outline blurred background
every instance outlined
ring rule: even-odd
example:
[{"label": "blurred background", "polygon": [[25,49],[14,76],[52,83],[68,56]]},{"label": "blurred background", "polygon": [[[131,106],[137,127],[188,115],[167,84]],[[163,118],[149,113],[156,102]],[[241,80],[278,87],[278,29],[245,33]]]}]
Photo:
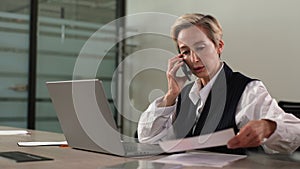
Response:
[{"label": "blurred background", "polygon": [[[223,1],[213,0],[186,1],[172,0],[155,0],[149,1],[141,0],[9,0],[2,0],[0,10],[0,125],[28,128],[58,132],[62,132],[54,109],[45,86],[45,81],[97,78],[103,81],[109,101],[120,131],[128,135],[133,135],[136,129],[136,123],[140,115],[155,98],[164,94],[167,87],[165,75],[168,59],[176,54],[175,44],[168,35],[170,27],[176,17],[186,13],[197,13],[211,14],[219,20],[223,28],[225,48],[221,58],[234,69],[254,78],[262,80],[273,97],[278,100],[300,101],[300,94],[298,87],[300,83],[298,66],[300,62],[299,49],[300,11],[296,8],[300,5],[300,1],[294,0],[285,1],[279,0],[254,0],[250,1],[230,0]],[[96,75],[83,74],[74,76],[74,68],[79,54],[86,43],[93,34],[98,47],[95,51],[91,50],[83,54],[89,63],[101,61],[96,70]],[[113,22],[117,19],[126,16],[119,22]],[[113,84],[113,80],[117,81],[117,85]],[[87,69],[90,64],[86,64]]]}]

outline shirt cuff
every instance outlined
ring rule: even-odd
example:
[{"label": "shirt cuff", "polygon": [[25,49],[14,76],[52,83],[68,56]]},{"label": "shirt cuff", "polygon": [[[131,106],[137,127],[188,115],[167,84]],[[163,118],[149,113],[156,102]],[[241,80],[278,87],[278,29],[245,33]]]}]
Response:
[{"label": "shirt cuff", "polygon": [[288,153],[288,154],[294,151],[297,147],[296,145],[292,145],[296,143],[295,142],[294,140],[290,140],[294,137],[288,134],[290,133],[286,130],[288,130],[282,121],[277,121],[274,119],[267,119],[276,122],[276,128],[275,130],[270,137],[264,140],[263,147],[267,153]]}]

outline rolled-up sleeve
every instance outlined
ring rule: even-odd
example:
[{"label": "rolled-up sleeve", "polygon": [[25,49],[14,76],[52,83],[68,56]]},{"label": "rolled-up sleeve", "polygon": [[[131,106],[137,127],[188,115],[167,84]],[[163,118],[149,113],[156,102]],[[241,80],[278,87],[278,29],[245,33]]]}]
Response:
[{"label": "rolled-up sleeve", "polygon": [[174,137],[172,125],[172,118],[176,111],[176,104],[172,106],[166,107],[158,107],[158,104],[162,101],[162,97],[157,99],[152,103],[150,104],[146,111],[141,114],[138,124],[138,130],[137,128],[139,142],[144,143],[156,144],[157,143],[162,140],[166,139],[170,139]]},{"label": "rolled-up sleeve", "polygon": [[252,120],[256,120],[265,119],[270,120],[276,122],[276,129],[272,135],[264,141],[263,146],[265,152],[270,153],[291,153],[297,149],[300,145],[300,119],[291,114],[284,112],[278,105],[275,99],[271,97],[263,83],[260,81],[251,81],[246,87],[243,93],[237,108],[236,113],[236,121],[238,128],[242,128],[245,124]]}]

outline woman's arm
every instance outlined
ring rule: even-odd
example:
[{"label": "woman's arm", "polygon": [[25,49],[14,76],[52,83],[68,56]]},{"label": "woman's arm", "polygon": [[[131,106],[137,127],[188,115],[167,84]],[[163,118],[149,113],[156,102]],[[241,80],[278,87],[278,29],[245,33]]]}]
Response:
[{"label": "woman's arm", "polygon": [[[262,82],[260,81],[252,81],[247,85],[238,105],[236,112],[236,122],[239,129],[240,127],[240,133],[235,137],[229,141],[228,146],[232,148],[245,147],[252,147],[262,145],[267,153],[272,153],[278,152],[283,153],[290,153],[294,151],[299,147],[300,143],[300,120],[293,115],[285,112],[279,107],[275,99],[273,99]],[[257,144],[252,144],[254,140]]]},{"label": "woman's arm", "polygon": [[168,82],[168,90],[164,97],[158,99],[151,104],[148,108],[141,116],[138,125],[138,136],[139,142],[146,143],[158,143],[158,141],[165,139],[169,139],[174,138],[174,134],[172,126],[173,119],[171,118],[175,117],[176,110],[176,106],[177,98],[181,91],[187,79],[187,76],[179,77],[176,74],[178,70],[184,63],[181,54],[173,57],[168,60],[168,67],[166,75]]},{"label": "woman's arm", "polygon": [[172,119],[176,112],[176,103],[172,106],[162,107],[158,106],[163,103],[163,98],[159,98],[149,105],[148,109],[144,112],[142,114],[140,117],[138,124],[138,136],[139,142],[144,143],[156,144],[160,141],[166,139],[170,139],[175,137],[173,132],[172,123],[173,119]]}]

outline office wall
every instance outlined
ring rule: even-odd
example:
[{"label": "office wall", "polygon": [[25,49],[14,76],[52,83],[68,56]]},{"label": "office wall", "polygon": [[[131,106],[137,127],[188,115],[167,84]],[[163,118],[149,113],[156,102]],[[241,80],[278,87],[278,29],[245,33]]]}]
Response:
[{"label": "office wall", "polygon": [[[2,0],[0,7],[0,106],[1,110],[0,117],[0,125],[26,128],[34,119],[35,123],[35,129],[49,131],[62,132],[55,111],[45,84],[48,81],[69,80],[73,78],[80,79],[95,78],[95,75],[88,72],[93,67],[97,72],[96,77],[102,80],[111,105],[112,107],[111,82],[111,77],[116,65],[116,49],[106,50],[114,44],[116,38],[115,25],[107,25],[103,29],[103,25],[115,19],[116,17],[116,1],[108,0],[92,0],[88,2],[70,1],[46,1],[42,0],[38,1],[22,0]],[[28,75],[33,73],[28,72],[28,63],[33,55],[29,55],[29,43],[35,39],[30,39],[29,34],[30,16],[33,11],[31,8],[31,3],[38,4],[37,44],[32,46],[37,50],[36,77],[36,97],[33,101],[35,105],[35,111],[27,110],[28,102],[33,102],[28,97],[29,89],[31,84],[28,84]],[[101,60],[98,67],[94,66]],[[101,31],[95,32],[101,27]]]},{"label": "office wall", "polygon": [[[132,0],[127,0],[127,15],[143,12],[159,12],[166,13],[178,16],[185,13],[199,12],[212,15],[218,18],[222,25],[224,33],[225,49],[222,55],[222,59],[228,63],[234,70],[243,72],[243,73],[255,78],[261,79],[267,87],[272,96],[278,100],[283,100],[300,101],[300,93],[298,89],[300,85],[299,72],[299,68],[300,58],[299,54],[300,22],[300,13],[299,9],[300,1],[296,0],[282,1],[284,0],[253,0],[249,1],[243,0],[228,0],[224,1],[216,0],[187,0],[183,1],[175,0],[154,0],[150,1]],[[166,89],[166,81],[160,72],[160,76],[147,81],[147,85],[141,81],[132,84],[142,83],[144,87],[139,90],[132,90],[130,94],[132,103],[127,108],[129,112],[134,106],[135,102],[145,100],[139,96],[144,97],[148,93],[143,93],[143,89],[152,96],[162,94],[159,90],[154,90],[154,95],[148,88],[153,89],[152,82],[161,82],[162,90]],[[155,36],[149,37],[135,38],[139,43],[139,49],[154,48],[163,48],[175,53],[174,46],[167,38],[161,38],[157,41]],[[128,19],[128,26],[136,27],[140,31],[146,31],[154,25],[158,26],[164,24],[160,22],[158,17],[156,22],[144,20],[145,21]],[[149,61],[153,55],[149,51],[147,59],[132,59],[126,66],[128,81],[133,80],[128,74],[136,71],[136,67]],[[157,64],[165,63],[165,70],[167,62],[166,56],[160,60],[156,60]],[[151,99],[140,104],[147,105]],[[145,51],[140,53],[146,54]],[[138,51],[133,54],[138,54]]]}]

